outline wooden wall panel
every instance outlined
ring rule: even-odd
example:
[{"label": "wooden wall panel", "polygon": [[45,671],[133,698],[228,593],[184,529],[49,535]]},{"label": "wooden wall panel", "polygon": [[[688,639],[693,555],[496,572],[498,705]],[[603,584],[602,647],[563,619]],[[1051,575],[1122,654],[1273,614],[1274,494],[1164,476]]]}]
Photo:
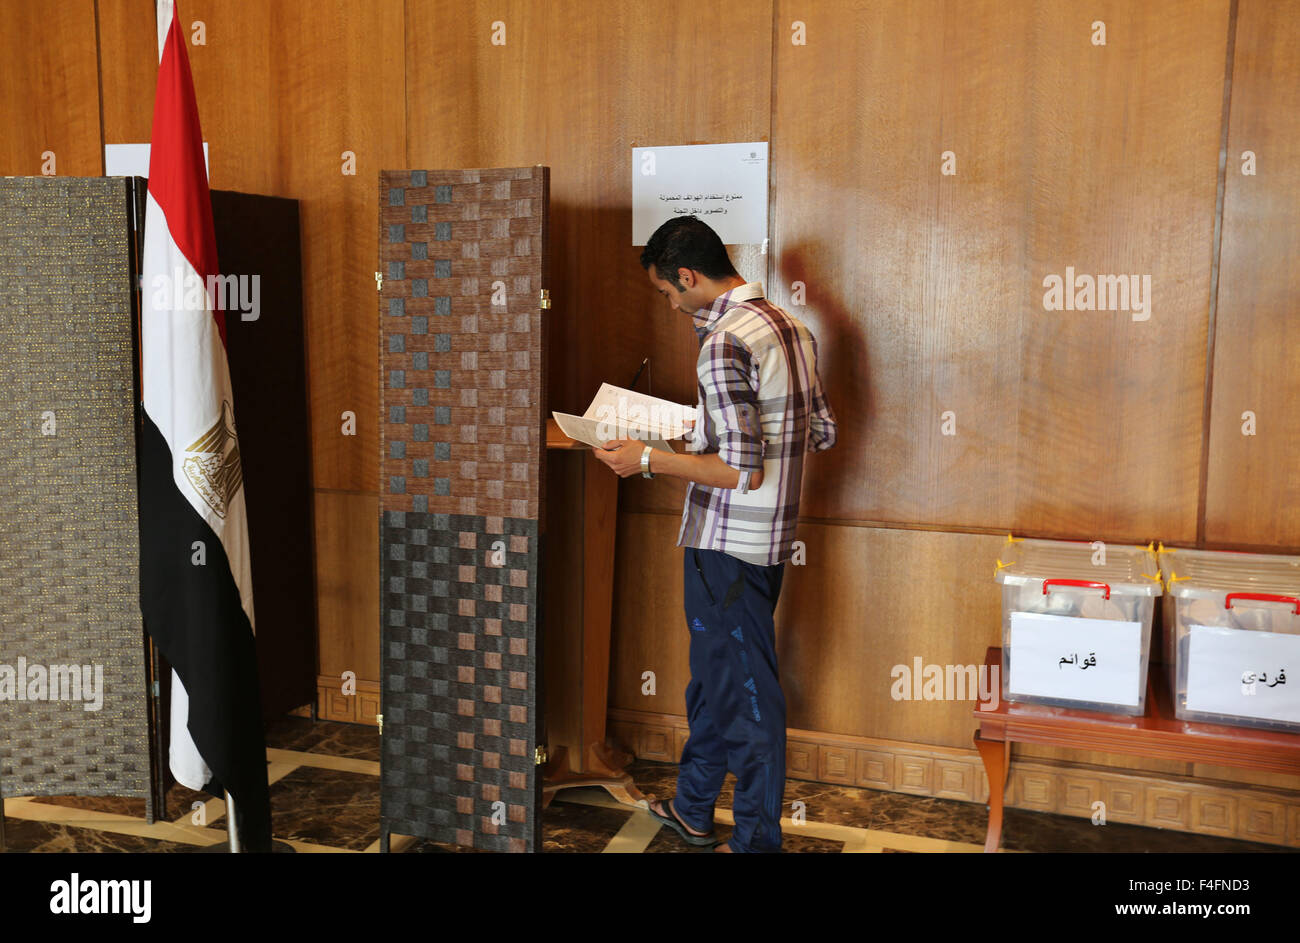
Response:
[{"label": "wooden wall panel", "polygon": [[[1215,186],[1228,3],[1101,3],[1084,9],[1068,2],[942,4],[781,4],[776,19],[774,236],[779,302],[797,279],[808,284],[808,320],[821,341],[831,404],[841,403],[841,446],[810,470],[803,513],[812,517],[1000,528],[1064,536],[1194,536],[1200,425]],[[1150,321],[1134,322],[1123,312],[1045,312],[1041,279],[1070,265],[1080,273],[1151,274],[1156,298]],[[1108,23],[1108,46],[1090,45],[1092,20]],[[789,23],[806,22],[808,46],[790,44]],[[957,176],[940,176],[941,153],[956,154]],[[957,435],[940,435],[943,411],[955,412]]]},{"label": "wooden wall panel", "polygon": [[[1205,538],[1211,544],[1300,547],[1300,324],[1297,308],[1300,297],[1300,201],[1300,1],[1242,0],[1238,13],[1225,182],[1220,279],[1214,347],[1213,403],[1210,430]],[[1256,175],[1243,175],[1243,152],[1255,152]],[[1256,435],[1243,435],[1243,413],[1255,413]]]},{"label": "wooden wall panel", "polygon": [[379,642],[380,608],[379,507],[377,495],[317,491],[315,496],[316,572],[318,602],[320,675],[340,679],[344,671],[354,671],[358,679],[377,681],[380,677],[380,647]]},{"label": "wooden wall panel", "polygon": [[[1226,0],[1166,3],[1105,2],[1084,7],[1068,2],[1035,4],[1031,113],[1026,138],[1034,156],[1028,193],[1029,281],[1033,287],[1022,327],[1016,530],[1128,540],[1190,540],[1196,534],[1213,225],[1230,3]],[[1066,265],[1090,274],[1150,274],[1150,320],[1135,321],[1125,312],[1043,312],[1041,305],[1043,275],[1064,273]],[[1107,25],[1107,47],[1093,47],[1089,40],[1095,19]]]},{"label": "wooden wall panel", "polygon": [[[551,364],[548,409],[582,413],[603,380],[626,386],[647,354],[653,359],[640,388],[694,401],[693,365],[698,344],[687,316],[669,311],[637,262],[641,249],[631,245],[631,146],[769,140],[771,3],[734,0],[704,4],[675,0],[658,5],[652,18],[642,4],[620,0],[595,7],[582,0],[479,2],[451,5],[435,0],[410,0],[407,40],[409,115],[408,164],[413,167],[547,165],[552,168]],[[495,22],[504,24],[505,45],[492,45]]]},{"label": "wooden wall panel", "polygon": [[[102,111],[106,143],[142,143],[150,141],[157,80],[157,46],[155,0],[98,0],[96,5],[100,34],[100,57]],[[189,0],[181,0],[182,19],[188,24],[193,22]],[[200,98],[200,121],[204,121],[206,114],[201,90],[195,89]],[[191,61],[200,53],[200,48],[189,47]]]},{"label": "wooden wall panel", "polygon": [[[1012,159],[1023,149],[1005,145],[1006,130],[1023,98],[1023,78],[1010,69],[993,76],[987,66],[966,73],[966,81],[984,84],[986,94],[970,103],[990,132],[984,140],[969,135],[950,144],[941,132],[945,50],[950,30],[941,0],[912,4],[779,3],[775,21],[774,144],[772,236],[776,267],[769,295],[807,323],[819,341],[820,372],[839,425],[838,446],[808,464],[802,514],[822,518],[945,521],[962,516],[948,502],[993,501],[984,517],[1009,519],[1010,497],[987,488],[972,496],[984,476],[974,475],[963,485],[944,474],[958,457],[950,453],[964,440],[936,440],[938,411],[955,407],[971,435],[1014,442],[1014,411],[988,409],[1014,385],[1014,365],[998,359],[1014,342],[1013,310],[996,290],[1019,250],[1014,228],[982,246],[940,231],[936,217],[941,191],[940,152],[951,145],[961,153],[974,185],[959,191],[977,202],[1007,194],[1021,168]],[[990,11],[986,16],[959,17],[977,39],[1006,24],[1008,15]],[[936,396],[935,370],[972,375],[960,389]],[[939,302],[957,292],[956,276],[968,286],[960,309]],[[805,25],[807,45],[793,45],[793,22]],[[795,282],[806,286],[806,307],[793,304]],[[1002,199],[1009,222],[1017,222],[1022,209]],[[948,367],[932,355],[958,354]],[[944,267],[965,260],[962,273]],[[942,269],[939,282],[930,280],[931,269]],[[939,466],[937,447],[950,452]],[[957,76],[949,94],[965,87]]]},{"label": "wooden wall panel", "polygon": [[22,0],[0,0],[0,117],[0,176],[35,176],[43,174],[44,152],[54,151],[56,176],[98,176],[103,174],[94,1],[72,0],[55,4],[33,3]]}]

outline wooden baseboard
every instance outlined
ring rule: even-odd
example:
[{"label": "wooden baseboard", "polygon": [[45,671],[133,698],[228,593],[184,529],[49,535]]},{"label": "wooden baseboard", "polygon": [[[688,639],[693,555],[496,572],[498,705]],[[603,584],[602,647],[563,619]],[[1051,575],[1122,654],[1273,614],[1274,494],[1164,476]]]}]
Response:
[{"label": "wooden baseboard", "polygon": [[317,719],[372,725],[377,727],[380,708],[380,682],[356,679],[354,693],[344,693],[343,680],[334,676],[318,676],[317,683]]},{"label": "wooden baseboard", "polygon": [[[1007,807],[1092,818],[1096,801],[1104,803],[1106,820],[1300,848],[1300,792],[1213,780],[1119,771],[1109,768],[1035,758],[1012,761],[1005,800]],[[978,751],[792,729],[787,730],[787,777],[794,779],[850,785],[985,804],[988,799],[988,782]],[[609,730],[627,750],[644,759],[677,763],[689,731],[685,717],[628,710],[609,710]]]}]

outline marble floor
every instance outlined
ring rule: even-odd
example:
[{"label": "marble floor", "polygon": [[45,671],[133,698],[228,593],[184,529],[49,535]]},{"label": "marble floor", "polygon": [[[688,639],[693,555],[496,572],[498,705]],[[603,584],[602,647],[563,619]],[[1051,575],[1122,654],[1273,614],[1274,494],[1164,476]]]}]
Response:
[{"label": "marble floor", "polygon": [[[269,776],[274,835],[300,852],[379,852],[379,735],[374,727],[284,717],[267,732]],[[787,780],[785,806],[803,802],[804,822],[782,821],[786,853],[846,853],[981,852],[988,813],[982,805],[861,788]],[[6,798],[6,844],[12,852],[187,852],[226,840],[224,802],[175,785],[168,794],[166,815],[146,825],[144,799],[80,797]],[[1081,818],[1007,809],[1003,835],[1004,852],[1287,852],[1293,849],[1117,823],[1098,827]],[[562,790],[542,815],[544,852],[681,853],[709,852],[686,844],[642,810],[620,804],[599,788]],[[642,791],[653,798],[673,794],[676,766],[638,761],[629,770]],[[406,853],[445,853],[465,850],[396,835],[391,850]],[[728,777],[716,811],[718,836],[725,840],[731,828],[732,777]]]}]

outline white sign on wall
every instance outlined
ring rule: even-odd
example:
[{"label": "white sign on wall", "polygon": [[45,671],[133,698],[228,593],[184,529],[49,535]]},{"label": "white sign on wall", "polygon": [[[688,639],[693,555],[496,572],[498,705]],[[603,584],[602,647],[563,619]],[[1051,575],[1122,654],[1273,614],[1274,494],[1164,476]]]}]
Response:
[{"label": "white sign on wall", "polygon": [[1300,636],[1270,632],[1190,625],[1188,631],[1187,709],[1202,712],[1300,723]]},{"label": "white sign on wall", "polygon": [[1141,623],[1013,611],[1011,618],[1009,693],[1013,696],[1045,697],[1137,707],[1140,699]]},{"label": "white sign on wall", "polygon": [[675,216],[696,215],[716,231],[725,245],[762,244],[767,237],[768,195],[768,143],[762,142],[728,144],[632,148],[633,245],[642,247],[661,224]]},{"label": "white sign on wall", "polygon": [[[150,143],[112,144],[105,145],[105,177],[121,176],[136,176],[148,178],[149,174]],[[203,142],[205,170],[210,172],[208,157],[208,142]]]}]

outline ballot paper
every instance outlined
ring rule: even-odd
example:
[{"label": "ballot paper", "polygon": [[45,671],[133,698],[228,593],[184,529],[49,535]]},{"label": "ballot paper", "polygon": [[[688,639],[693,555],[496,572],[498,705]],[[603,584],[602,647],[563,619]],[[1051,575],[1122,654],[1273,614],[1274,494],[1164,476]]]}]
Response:
[{"label": "ballot paper", "polygon": [[687,430],[686,422],[696,419],[697,409],[604,383],[582,416],[553,411],[554,417],[563,432],[571,438],[601,449],[604,442],[619,439],[636,439],[656,449],[673,452],[667,441],[682,437]]}]

